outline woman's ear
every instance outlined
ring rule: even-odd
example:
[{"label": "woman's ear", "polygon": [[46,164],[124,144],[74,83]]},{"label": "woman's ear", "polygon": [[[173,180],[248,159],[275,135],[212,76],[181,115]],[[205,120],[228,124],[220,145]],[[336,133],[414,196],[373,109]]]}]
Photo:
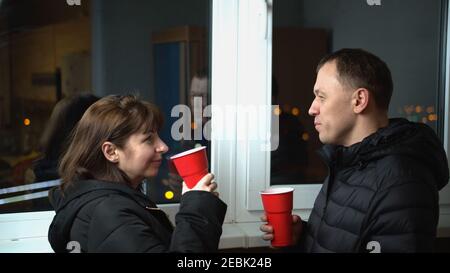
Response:
[{"label": "woman's ear", "polygon": [[104,155],[107,160],[113,163],[118,163],[119,161],[119,154],[116,145],[108,141],[107,141],[103,143],[101,148]]}]

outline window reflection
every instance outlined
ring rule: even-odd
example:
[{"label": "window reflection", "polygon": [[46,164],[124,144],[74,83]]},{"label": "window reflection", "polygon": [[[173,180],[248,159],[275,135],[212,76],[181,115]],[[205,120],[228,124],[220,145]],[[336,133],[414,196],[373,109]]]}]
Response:
[{"label": "window reflection", "polygon": [[[443,5],[441,1],[414,0],[410,1],[382,1],[380,6],[368,5],[366,1],[353,0],[316,1],[312,0],[275,0],[273,18],[273,73],[278,86],[277,100],[283,114],[288,117],[292,125],[283,125],[290,123],[280,118],[280,149],[272,154],[272,170],[271,184],[302,184],[321,183],[326,175],[326,169],[315,151],[322,146],[313,125],[313,119],[307,113],[313,98],[316,66],[321,57],[342,48],[363,48],[381,57],[388,65],[392,73],[394,82],[394,90],[389,113],[389,117],[403,117],[412,121],[425,123],[435,130],[438,130],[440,101],[439,70],[441,57],[439,51],[442,27],[440,23],[441,11]],[[303,152],[299,147],[299,140],[304,142]],[[287,169],[281,171],[280,165]],[[286,128],[283,133],[282,127]]]},{"label": "window reflection", "polygon": [[[161,167],[158,176],[147,184],[150,197],[164,190],[164,198],[161,202],[171,202],[181,197],[181,185],[182,179],[177,174],[173,166],[169,166],[170,162],[170,156],[188,150],[197,146],[208,146],[209,142],[203,138],[203,126],[206,121],[203,117],[203,110],[208,103],[208,97],[209,89],[208,85],[207,54],[207,27],[196,27],[184,26],[161,30],[153,33],[152,37],[154,60],[155,103],[165,112],[166,126],[162,129],[161,136],[170,148],[170,152],[165,155],[166,161]],[[188,106],[189,112],[184,111],[182,115],[172,115],[172,109],[180,104]],[[184,125],[180,128],[176,126],[181,118]],[[174,138],[174,132],[184,137]],[[154,180],[163,182],[154,184]],[[153,196],[155,200],[159,196]],[[170,127],[174,125],[175,129]]]},{"label": "window reflection", "polygon": [[[199,145],[210,145],[203,137],[197,140],[190,139],[174,141],[170,133],[172,122],[178,118],[170,118],[172,107],[179,104],[189,105],[192,87],[200,80],[202,88],[201,95],[207,103],[210,85],[203,85],[209,73],[209,0],[184,1],[132,0],[126,2],[117,0],[81,0],[79,5],[68,5],[64,0],[2,0],[0,4],[0,213],[45,210],[50,209],[47,199],[47,190],[59,183],[55,167],[63,140],[90,102],[68,106],[70,99],[81,97],[95,99],[111,94],[123,94],[132,93],[157,104],[164,113],[165,121],[162,137],[170,146],[171,154]],[[168,164],[163,164],[157,177],[145,183],[143,189],[157,203],[178,202],[180,195],[179,177],[170,172]]]}]

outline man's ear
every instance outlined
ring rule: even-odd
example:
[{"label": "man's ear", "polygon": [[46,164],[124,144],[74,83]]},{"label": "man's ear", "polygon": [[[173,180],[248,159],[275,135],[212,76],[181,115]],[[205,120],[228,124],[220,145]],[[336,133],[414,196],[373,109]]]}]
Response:
[{"label": "man's ear", "polygon": [[370,98],[370,94],[368,90],[364,88],[360,88],[353,92],[352,103],[354,113],[359,114],[361,113],[368,107]]},{"label": "man's ear", "polygon": [[104,155],[107,160],[113,163],[118,163],[119,161],[119,154],[116,145],[108,141],[107,141],[103,143],[101,148]]}]

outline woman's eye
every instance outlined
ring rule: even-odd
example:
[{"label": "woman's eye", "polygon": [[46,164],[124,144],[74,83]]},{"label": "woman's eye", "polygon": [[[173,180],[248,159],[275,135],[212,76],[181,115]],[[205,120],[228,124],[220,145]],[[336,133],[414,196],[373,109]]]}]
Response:
[{"label": "woman's eye", "polygon": [[147,138],[146,141],[146,142],[151,144],[152,142],[153,144],[153,136],[151,136]]}]

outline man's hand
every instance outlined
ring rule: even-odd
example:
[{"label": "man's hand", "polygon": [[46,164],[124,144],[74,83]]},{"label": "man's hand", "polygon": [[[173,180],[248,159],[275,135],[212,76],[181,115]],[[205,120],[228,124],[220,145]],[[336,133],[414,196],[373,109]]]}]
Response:
[{"label": "man's hand", "polygon": [[214,191],[218,188],[216,183],[212,181],[214,179],[214,175],[210,173],[209,173],[203,177],[196,185],[196,186],[191,189],[188,188],[184,181],[183,182],[182,194],[184,194],[189,191],[196,191],[194,190],[201,191],[205,191],[210,192],[219,197],[219,193]]},{"label": "man's hand", "polygon": [[[292,232],[293,232],[292,236],[293,240],[293,244],[296,245],[298,242],[300,238],[302,231],[303,227],[302,222],[300,216],[296,215],[292,215]],[[270,224],[264,224],[260,226],[260,230],[265,233],[262,237],[264,240],[269,241],[273,240],[273,228]],[[261,216],[261,221],[265,222],[267,223],[267,219],[266,215]]]}]

